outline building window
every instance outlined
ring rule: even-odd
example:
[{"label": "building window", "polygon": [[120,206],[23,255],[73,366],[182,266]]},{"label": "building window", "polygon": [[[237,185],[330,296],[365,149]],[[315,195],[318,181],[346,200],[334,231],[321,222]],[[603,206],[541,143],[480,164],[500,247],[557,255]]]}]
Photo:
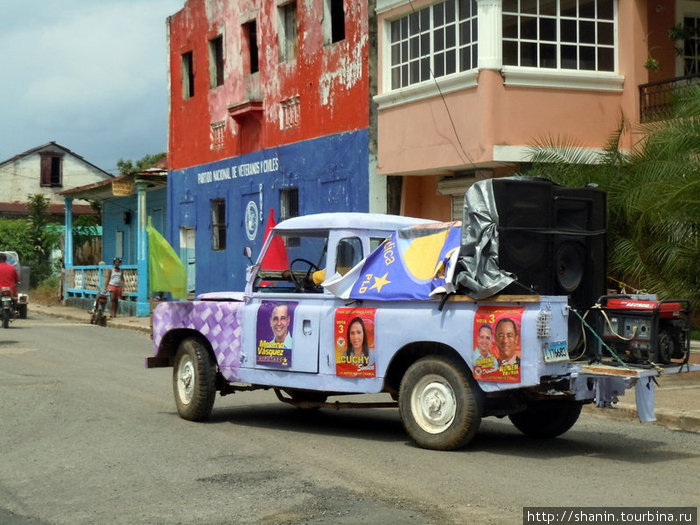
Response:
[{"label": "building window", "polygon": [[218,150],[222,149],[224,145],[225,127],[226,121],[219,121],[221,122],[212,123],[211,126],[210,138],[211,142],[210,149],[213,150]]},{"label": "building window", "polygon": [[686,36],[684,40],[681,40],[682,44],[683,76],[697,75],[700,71],[700,17],[690,16],[684,16],[683,21],[683,29]]},{"label": "building window", "polygon": [[183,99],[188,99],[194,96],[194,80],[193,57],[192,51],[183,54],[181,58],[182,72],[182,79]]},{"label": "building window", "polygon": [[391,88],[397,89],[430,80],[431,76],[437,78],[459,72],[467,71],[477,67],[477,0],[448,0],[413,12],[409,15],[391,22]]},{"label": "building window", "polygon": [[324,34],[324,43],[329,44],[341,41],[345,39],[345,25],[344,0],[324,0],[323,30]]},{"label": "building window", "polygon": [[226,228],[225,199],[211,199],[212,221],[212,250],[224,250],[226,247]]},{"label": "building window", "polygon": [[503,0],[503,65],[568,70],[610,72],[615,71],[615,0]]},{"label": "building window", "polygon": [[291,61],[295,59],[297,54],[297,7],[296,2],[291,2],[278,7],[278,22],[279,54],[280,62]]},{"label": "building window", "polygon": [[215,88],[224,84],[224,59],[223,36],[219,35],[209,41],[209,64],[210,84],[210,88]]},{"label": "building window", "polygon": [[257,30],[256,21],[253,20],[242,25],[244,41],[248,44],[249,74],[257,73],[259,70],[259,55],[257,41]]},{"label": "building window", "polygon": [[300,104],[299,97],[297,96],[282,101],[280,104],[280,129],[290,129],[298,127],[300,122]]},{"label": "building window", "polygon": [[54,154],[41,154],[41,162],[40,185],[43,187],[62,187],[62,164],[63,156]]},{"label": "building window", "polygon": [[[285,220],[294,217],[299,216],[299,195],[298,188],[288,188],[280,190],[280,200],[281,220]],[[299,237],[286,237],[285,242],[286,246],[291,247],[297,247],[300,245],[300,241]]]}]

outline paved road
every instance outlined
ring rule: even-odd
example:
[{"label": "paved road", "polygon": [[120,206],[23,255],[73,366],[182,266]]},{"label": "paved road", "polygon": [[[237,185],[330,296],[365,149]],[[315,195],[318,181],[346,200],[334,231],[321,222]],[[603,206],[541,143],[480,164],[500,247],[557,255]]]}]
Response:
[{"label": "paved road", "polygon": [[698,506],[697,476],[700,466],[700,434],[671,431],[663,428],[583,416],[571,432],[551,442],[523,438],[507,421],[488,418],[467,450],[449,453],[420,450],[408,443],[395,409],[303,412],[279,403],[272,392],[241,393],[217,399],[212,421],[200,425],[179,419],[175,413],[170,384],[170,369],[144,370],[143,358],[150,353],[150,338],[143,334],[34,315],[0,334],[0,522],[4,525],[87,524],[347,524],[400,523],[405,524],[522,523],[522,506],[578,505],[583,506]]}]

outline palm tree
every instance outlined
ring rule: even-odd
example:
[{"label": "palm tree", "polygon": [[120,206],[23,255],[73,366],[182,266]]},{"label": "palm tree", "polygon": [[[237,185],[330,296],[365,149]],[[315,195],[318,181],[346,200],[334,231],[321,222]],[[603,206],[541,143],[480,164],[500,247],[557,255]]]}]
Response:
[{"label": "palm tree", "polygon": [[609,270],[612,278],[632,288],[658,294],[662,298],[686,298],[696,305],[700,303],[700,185],[700,87],[695,86],[680,96],[666,119],[640,127],[641,139],[628,154],[619,150],[620,137],[631,129],[622,116],[619,128],[611,137],[602,153],[582,150],[570,139],[554,138],[535,143],[531,150],[531,164],[520,175],[545,177],[568,186],[596,184],[608,193],[608,212]]}]

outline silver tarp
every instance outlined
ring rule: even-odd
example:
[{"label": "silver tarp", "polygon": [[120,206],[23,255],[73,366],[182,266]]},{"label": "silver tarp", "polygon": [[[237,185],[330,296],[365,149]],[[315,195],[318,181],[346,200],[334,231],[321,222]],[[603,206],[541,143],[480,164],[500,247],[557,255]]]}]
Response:
[{"label": "silver tarp", "polygon": [[498,239],[498,214],[491,179],[474,183],[466,192],[464,202],[460,256],[458,264],[458,271],[455,280],[460,292],[475,299],[481,299],[492,296],[502,290],[516,279],[513,275],[500,269],[498,263],[499,244]]}]

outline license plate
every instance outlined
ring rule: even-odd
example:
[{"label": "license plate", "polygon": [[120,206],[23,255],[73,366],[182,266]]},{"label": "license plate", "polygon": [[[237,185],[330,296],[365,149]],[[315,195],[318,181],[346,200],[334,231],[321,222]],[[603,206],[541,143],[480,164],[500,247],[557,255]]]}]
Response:
[{"label": "license plate", "polygon": [[550,342],[545,345],[543,350],[545,363],[565,361],[569,361],[568,347],[566,341],[559,341],[557,342]]}]

